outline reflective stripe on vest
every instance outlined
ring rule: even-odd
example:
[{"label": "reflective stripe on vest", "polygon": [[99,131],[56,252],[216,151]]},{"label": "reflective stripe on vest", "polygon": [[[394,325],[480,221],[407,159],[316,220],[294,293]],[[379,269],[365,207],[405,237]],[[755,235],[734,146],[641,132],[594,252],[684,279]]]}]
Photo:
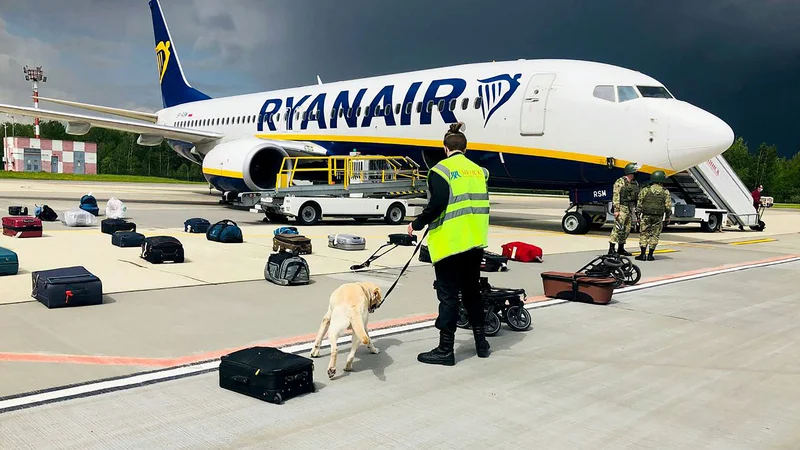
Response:
[{"label": "reflective stripe on vest", "polygon": [[489,209],[489,196],[486,184],[489,172],[469,160],[463,155],[456,154],[444,160],[430,170],[445,178],[449,187],[448,205],[443,213],[429,225],[428,245],[431,258],[433,264],[444,258],[476,248],[488,247]]}]

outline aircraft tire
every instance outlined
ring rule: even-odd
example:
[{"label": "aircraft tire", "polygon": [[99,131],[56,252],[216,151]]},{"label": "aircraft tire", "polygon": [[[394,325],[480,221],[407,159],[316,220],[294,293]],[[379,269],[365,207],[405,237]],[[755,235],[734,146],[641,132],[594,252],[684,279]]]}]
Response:
[{"label": "aircraft tire", "polygon": [[562,219],[562,230],[568,234],[585,234],[589,232],[590,227],[584,215],[576,212],[569,212]]}]

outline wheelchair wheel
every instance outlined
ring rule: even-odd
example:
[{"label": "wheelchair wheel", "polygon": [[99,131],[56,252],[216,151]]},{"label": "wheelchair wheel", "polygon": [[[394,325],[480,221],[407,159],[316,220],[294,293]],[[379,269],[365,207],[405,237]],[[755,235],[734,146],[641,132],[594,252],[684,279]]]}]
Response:
[{"label": "wheelchair wheel", "polygon": [[510,329],[514,331],[525,331],[531,326],[531,315],[527,309],[519,305],[515,305],[508,309],[506,315],[506,321]]},{"label": "wheelchair wheel", "polygon": [[630,286],[634,285],[640,281],[641,277],[641,272],[640,268],[636,265],[632,264],[630,268],[623,268],[624,278],[624,283]]},{"label": "wheelchair wheel", "polygon": [[470,325],[468,317],[466,311],[465,311],[462,306],[459,311],[459,318],[457,322],[457,327],[464,329],[467,329],[471,328]]},{"label": "wheelchair wheel", "polygon": [[499,331],[501,327],[501,322],[499,317],[493,310],[489,315],[486,320],[485,327],[485,336],[492,336],[496,335]]}]

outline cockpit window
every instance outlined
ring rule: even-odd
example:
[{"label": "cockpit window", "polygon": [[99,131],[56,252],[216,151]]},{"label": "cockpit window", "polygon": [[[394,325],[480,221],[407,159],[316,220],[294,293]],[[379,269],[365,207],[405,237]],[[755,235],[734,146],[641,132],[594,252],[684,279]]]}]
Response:
[{"label": "cockpit window", "polygon": [[617,90],[619,101],[620,103],[631,100],[638,99],[639,97],[635,89],[631,86],[617,86]]},{"label": "cockpit window", "polygon": [[614,87],[610,85],[601,85],[595,87],[594,92],[594,97],[612,102],[616,102],[615,94],[614,91]]},{"label": "cockpit window", "polygon": [[667,91],[665,87],[659,86],[637,86],[638,90],[644,98],[663,98],[670,99],[674,97]]}]

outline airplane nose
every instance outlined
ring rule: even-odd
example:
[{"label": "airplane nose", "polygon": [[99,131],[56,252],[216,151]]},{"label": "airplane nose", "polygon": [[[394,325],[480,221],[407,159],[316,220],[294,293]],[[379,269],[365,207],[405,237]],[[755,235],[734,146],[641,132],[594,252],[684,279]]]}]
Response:
[{"label": "airplane nose", "polygon": [[667,146],[670,162],[674,170],[682,171],[702,163],[726,151],[733,144],[734,136],[732,128],[725,122],[712,114],[685,103],[685,107],[673,112],[670,117],[669,137]]}]

